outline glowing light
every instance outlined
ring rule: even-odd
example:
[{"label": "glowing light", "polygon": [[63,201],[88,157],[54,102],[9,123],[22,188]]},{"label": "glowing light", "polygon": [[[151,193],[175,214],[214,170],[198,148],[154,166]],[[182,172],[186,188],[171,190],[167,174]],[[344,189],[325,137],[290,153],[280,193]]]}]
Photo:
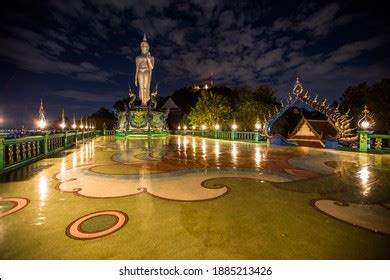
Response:
[{"label": "glowing light", "polygon": [[363,189],[362,192],[363,195],[366,196],[368,195],[371,189],[371,184],[373,184],[369,182],[370,176],[371,175],[369,169],[368,171],[368,166],[363,166],[359,172],[358,171],[358,176],[361,182],[361,185]]},{"label": "glowing light", "polygon": [[196,142],[194,138],[192,138],[192,146],[194,159],[196,159]]},{"label": "glowing light", "polygon": [[81,129],[85,128],[84,127],[81,123],[80,128]]},{"label": "glowing light", "polygon": [[75,130],[77,126],[75,123],[72,125],[72,129],[74,129]]},{"label": "glowing light", "polygon": [[195,130],[196,128],[196,126],[194,124],[192,127],[192,130]]},{"label": "glowing light", "polygon": [[73,153],[72,162],[72,167],[73,169],[76,168],[77,164],[77,153],[75,153],[77,152]]},{"label": "glowing light", "polygon": [[220,153],[220,145],[218,141],[216,142],[215,143],[215,148],[214,146],[215,150],[214,151],[215,155],[215,159],[218,161]]},{"label": "glowing light", "polygon": [[181,126],[179,124],[178,129],[179,130],[181,130]]},{"label": "glowing light", "polygon": [[232,126],[232,129],[235,130],[238,128],[237,124],[235,122]]},{"label": "glowing light", "polygon": [[65,129],[66,125],[63,121],[60,125],[60,126],[62,130]]},{"label": "glowing light", "polygon": [[208,90],[208,86],[207,83],[204,87],[205,90]]},{"label": "glowing light", "polygon": [[256,130],[260,130],[261,128],[261,124],[260,123],[256,123],[255,126]]},{"label": "glowing light", "polygon": [[63,157],[61,164],[60,172],[61,176],[63,176],[64,178],[66,171],[66,165],[65,160]]},{"label": "glowing light", "polygon": [[47,177],[45,175],[41,175],[39,178],[39,188],[40,204],[43,205],[45,204],[45,200],[47,196],[48,186],[47,181]]},{"label": "glowing light", "polygon": [[202,130],[206,130],[207,128],[207,126],[206,125],[202,125]]},{"label": "glowing light", "polygon": [[238,154],[237,143],[233,143],[232,146],[231,155],[232,153],[232,161],[235,166],[237,163],[237,156]]},{"label": "glowing light", "polygon": [[185,124],[183,127],[184,130],[187,130],[187,126]]},{"label": "glowing light", "polygon": [[363,129],[365,129],[369,128],[370,125],[368,121],[366,121],[366,120],[362,122],[361,125]]},{"label": "glowing light", "polygon": [[206,140],[204,139],[202,139],[202,157],[205,162],[206,158],[207,152],[207,147]]},{"label": "glowing light", "polygon": [[367,130],[375,126],[375,121],[373,117],[373,114],[368,111],[366,104],[361,114],[358,122],[358,126],[364,130]]},{"label": "glowing light", "polygon": [[37,123],[39,128],[42,130],[46,127],[47,123],[43,120],[39,120]]},{"label": "glowing light", "polygon": [[256,147],[255,150],[255,157],[256,167],[260,167],[261,159],[260,147]]},{"label": "glowing light", "polygon": [[187,158],[187,145],[188,143],[187,136],[184,136],[183,142],[184,154],[185,158]]},{"label": "glowing light", "polygon": [[218,130],[220,129],[220,125],[218,123],[215,125],[215,129]]}]

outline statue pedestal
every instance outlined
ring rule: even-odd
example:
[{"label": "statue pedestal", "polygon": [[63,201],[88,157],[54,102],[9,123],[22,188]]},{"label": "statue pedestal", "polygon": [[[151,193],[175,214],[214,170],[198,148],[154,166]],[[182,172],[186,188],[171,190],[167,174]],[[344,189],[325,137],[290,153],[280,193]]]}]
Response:
[{"label": "statue pedestal", "polygon": [[116,138],[159,138],[168,136],[167,125],[166,121],[167,117],[166,112],[152,111],[145,107],[137,107],[132,110],[119,113],[117,121],[119,127],[116,131]]}]

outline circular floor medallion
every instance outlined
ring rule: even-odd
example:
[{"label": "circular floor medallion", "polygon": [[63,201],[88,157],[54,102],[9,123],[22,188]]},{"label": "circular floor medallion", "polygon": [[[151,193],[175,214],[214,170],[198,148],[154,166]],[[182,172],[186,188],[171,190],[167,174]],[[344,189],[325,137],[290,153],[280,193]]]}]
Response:
[{"label": "circular floor medallion", "polygon": [[128,220],[128,216],[124,213],[120,211],[107,210],[105,211],[101,211],[88,214],[76,220],[69,225],[66,230],[66,233],[70,238],[82,240],[88,240],[102,237],[113,233],[125,226]]},{"label": "circular floor medallion", "polygon": [[28,199],[24,198],[18,198],[14,197],[16,198],[0,198],[0,205],[3,206],[4,206],[5,211],[1,212],[0,213],[0,218],[1,218],[14,213],[22,209],[28,205],[30,201]]}]

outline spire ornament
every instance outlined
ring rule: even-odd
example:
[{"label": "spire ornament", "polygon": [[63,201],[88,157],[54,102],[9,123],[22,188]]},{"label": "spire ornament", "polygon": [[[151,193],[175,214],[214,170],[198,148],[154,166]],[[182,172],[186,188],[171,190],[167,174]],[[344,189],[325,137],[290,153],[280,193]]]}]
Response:
[{"label": "spire ornament", "polygon": [[42,130],[46,127],[47,123],[46,121],[44,108],[43,104],[43,100],[41,98],[40,102],[40,106],[38,116],[38,120],[37,124],[40,129]]},{"label": "spire ornament", "polygon": [[363,110],[359,117],[358,124],[359,128],[366,130],[373,128],[375,125],[375,121],[372,113],[368,111],[367,105],[365,105]]}]

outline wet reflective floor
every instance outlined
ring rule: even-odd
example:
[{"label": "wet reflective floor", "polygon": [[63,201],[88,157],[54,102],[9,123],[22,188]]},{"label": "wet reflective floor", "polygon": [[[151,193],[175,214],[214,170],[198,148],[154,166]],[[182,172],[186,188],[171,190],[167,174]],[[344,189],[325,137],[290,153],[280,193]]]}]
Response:
[{"label": "wet reflective floor", "polygon": [[107,135],[0,177],[0,259],[384,259],[390,256],[390,156],[365,154],[299,147],[276,146],[179,136],[172,136],[163,140],[118,140]]}]

